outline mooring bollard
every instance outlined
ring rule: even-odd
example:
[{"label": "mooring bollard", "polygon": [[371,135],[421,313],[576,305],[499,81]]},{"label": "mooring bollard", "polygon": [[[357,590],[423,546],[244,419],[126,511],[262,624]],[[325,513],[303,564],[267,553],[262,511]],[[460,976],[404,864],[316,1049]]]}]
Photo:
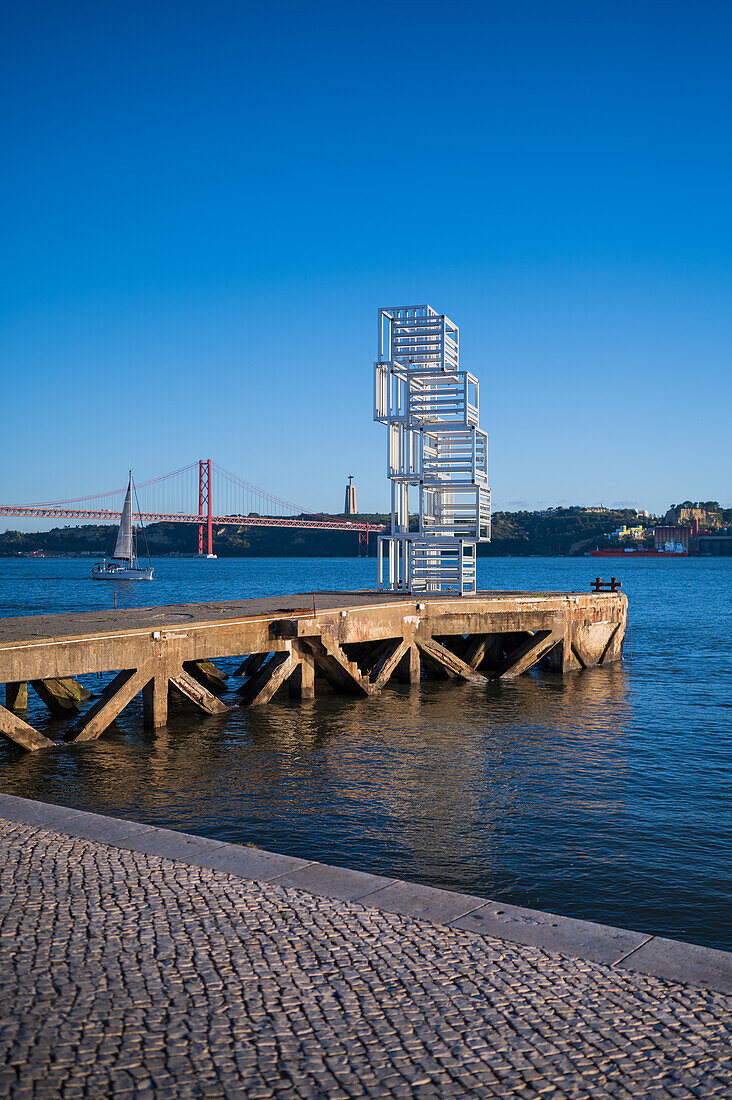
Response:
[{"label": "mooring bollard", "polygon": [[603,581],[601,577],[596,577],[594,581],[591,584],[591,590],[595,592],[604,592],[606,591],[615,592],[622,588],[622,583],[618,581],[616,577],[612,577],[609,582],[607,581]]}]

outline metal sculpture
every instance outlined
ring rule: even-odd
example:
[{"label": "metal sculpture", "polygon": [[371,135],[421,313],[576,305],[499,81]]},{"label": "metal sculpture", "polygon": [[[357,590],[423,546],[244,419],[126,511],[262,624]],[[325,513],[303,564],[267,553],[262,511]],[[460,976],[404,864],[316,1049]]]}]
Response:
[{"label": "metal sculpture", "polygon": [[[378,539],[378,589],[405,592],[454,591],[464,594],[476,591],[476,543],[490,540],[491,517],[490,492],[487,481],[487,434],[479,428],[479,384],[475,376],[459,368],[459,327],[427,305],[381,308],[378,315],[378,358],[375,364],[374,419],[388,427],[387,473],[391,481],[391,531]],[[410,531],[409,486],[418,488],[418,529]]]}]

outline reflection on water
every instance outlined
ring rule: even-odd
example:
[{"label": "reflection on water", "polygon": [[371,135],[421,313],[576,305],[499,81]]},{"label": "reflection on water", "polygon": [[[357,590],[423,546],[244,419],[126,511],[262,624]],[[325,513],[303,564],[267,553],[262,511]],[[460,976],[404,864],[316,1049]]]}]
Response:
[{"label": "reflection on water", "polygon": [[[719,946],[732,947],[729,925],[729,710],[724,693],[699,692],[695,630],[705,631],[707,672],[728,683],[732,669],[729,648],[708,642],[709,618],[691,616],[673,661],[664,651],[671,606],[666,591],[649,601],[647,592],[631,602],[639,653],[631,663],[567,676],[534,673],[505,684],[425,683],[419,687],[395,686],[376,698],[361,699],[328,694],[308,703],[282,699],[256,710],[238,709],[223,718],[200,719],[183,700],[172,700],[169,727],[152,735],[143,731],[140,699],[100,741],[55,752],[23,754],[11,747],[0,748],[3,790],[329,862]],[[58,732],[35,700],[30,720]],[[521,565],[535,570],[537,588],[544,579],[540,562]]]}]

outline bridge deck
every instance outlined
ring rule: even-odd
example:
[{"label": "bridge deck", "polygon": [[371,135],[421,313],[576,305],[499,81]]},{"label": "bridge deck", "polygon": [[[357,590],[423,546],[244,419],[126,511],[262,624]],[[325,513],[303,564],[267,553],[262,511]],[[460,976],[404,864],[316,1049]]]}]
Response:
[{"label": "bridge deck", "polygon": [[77,717],[85,694],[73,677],[120,670],[116,678],[70,731],[74,741],[98,738],[136,694],[143,692],[146,725],[155,727],[166,724],[168,690],[171,686],[207,714],[225,714],[229,708],[216,696],[216,668],[209,663],[223,657],[241,656],[242,705],[266,704],[287,681],[291,695],[306,698],[314,696],[317,675],[338,690],[367,695],[379,693],[392,677],[414,683],[425,675],[446,679],[479,680],[516,677],[540,661],[562,672],[613,662],[621,656],[628,602],[621,593],[548,593],[484,592],[465,597],[442,594],[415,596],[367,591],[305,593],[254,599],[0,620],[0,683],[6,683],[6,708],[0,708],[0,733],[30,750],[55,744],[20,718],[24,685],[30,682],[48,705]]}]

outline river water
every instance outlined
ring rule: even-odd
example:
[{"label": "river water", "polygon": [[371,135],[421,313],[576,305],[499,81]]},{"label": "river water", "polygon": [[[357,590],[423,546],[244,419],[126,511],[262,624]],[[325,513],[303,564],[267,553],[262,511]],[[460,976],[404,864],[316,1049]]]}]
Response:
[{"label": "river water", "polygon": [[[371,700],[329,695],[302,704],[285,697],[259,709],[237,709],[223,719],[202,718],[174,700],[167,729],[145,734],[138,698],[99,742],[29,755],[0,743],[0,788],[8,792],[502,900],[718,947],[732,949],[732,559],[608,560],[578,559],[480,559],[480,588],[586,591],[596,573],[618,573],[630,600],[630,627],[623,664],[569,675],[530,673],[511,683],[483,685],[429,682],[418,687],[398,686]],[[375,562],[363,559],[167,559],[156,562],[156,581],[117,586],[119,607],[374,586]],[[89,579],[89,561],[0,559],[0,616],[111,607],[113,588]],[[32,695],[28,720],[58,737],[41,704]]]}]

